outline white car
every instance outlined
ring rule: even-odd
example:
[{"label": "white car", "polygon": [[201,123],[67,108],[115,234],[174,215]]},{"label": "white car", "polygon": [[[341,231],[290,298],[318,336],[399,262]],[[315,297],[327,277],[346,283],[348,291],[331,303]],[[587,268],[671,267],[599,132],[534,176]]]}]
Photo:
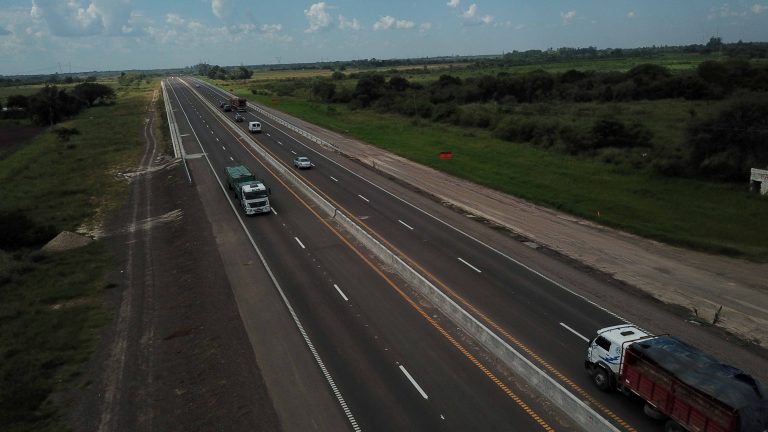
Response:
[{"label": "white car", "polygon": [[252,133],[260,133],[262,130],[260,122],[254,121],[248,123],[248,130]]},{"label": "white car", "polygon": [[312,167],[313,166],[308,157],[300,156],[294,159],[293,163],[296,168],[301,169],[308,169]]}]

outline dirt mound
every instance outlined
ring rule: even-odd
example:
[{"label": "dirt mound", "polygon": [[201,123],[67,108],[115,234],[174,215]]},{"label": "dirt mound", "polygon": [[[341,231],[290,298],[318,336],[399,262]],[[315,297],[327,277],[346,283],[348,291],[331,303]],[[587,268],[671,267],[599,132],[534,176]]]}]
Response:
[{"label": "dirt mound", "polygon": [[63,231],[56,236],[56,237],[49,241],[46,245],[42,247],[42,250],[48,252],[59,252],[78,248],[87,245],[93,241],[91,238],[75,233],[67,231]]}]

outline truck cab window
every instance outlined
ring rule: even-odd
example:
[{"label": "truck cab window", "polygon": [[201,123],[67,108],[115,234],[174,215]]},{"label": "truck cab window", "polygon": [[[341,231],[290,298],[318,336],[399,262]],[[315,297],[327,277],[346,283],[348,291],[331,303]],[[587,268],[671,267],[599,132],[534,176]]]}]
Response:
[{"label": "truck cab window", "polygon": [[597,345],[602,348],[607,352],[610,351],[610,341],[601,336],[600,336],[596,338],[595,343]]}]

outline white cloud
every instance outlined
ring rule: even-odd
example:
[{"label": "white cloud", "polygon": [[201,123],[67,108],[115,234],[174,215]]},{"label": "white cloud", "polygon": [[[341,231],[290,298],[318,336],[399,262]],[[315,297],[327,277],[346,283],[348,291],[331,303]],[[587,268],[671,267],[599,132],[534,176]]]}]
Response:
[{"label": "white cloud", "polygon": [[760,4],[754,4],[750,9],[752,12],[756,14],[760,14],[768,10],[768,5]]},{"label": "white cloud", "polygon": [[627,17],[630,18],[634,18],[636,15],[635,11],[630,11],[627,13]]},{"label": "white cloud", "polygon": [[459,6],[460,2],[460,0],[449,0],[446,5],[452,8],[456,8]]},{"label": "white cloud", "polygon": [[185,21],[185,20],[178,15],[170,13],[166,14],[166,23],[174,27],[180,26],[184,25]]},{"label": "white cloud", "polygon": [[325,2],[320,2],[311,5],[309,9],[303,11],[309,22],[309,27],[304,32],[310,33],[322,30],[328,27],[332,21],[332,17],[326,10],[327,6]]},{"label": "white cloud", "polygon": [[565,12],[561,12],[560,15],[564,24],[570,24],[576,16],[577,15],[576,11],[572,10],[571,11]]},{"label": "white cloud", "polygon": [[487,25],[492,23],[494,19],[492,15],[479,16],[477,12],[477,4],[472,3],[467,10],[462,12],[461,15],[464,25]]},{"label": "white cloud", "polygon": [[346,29],[357,31],[361,29],[361,25],[357,19],[348,20],[344,16],[340,15],[338,17],[339,25],[339,29],[344,30],[348,30]]},{"label": "white cloud", "polygon": [[432,27],[432,23],[430,22],[423,22],[425,23],[421,23],[419,27],[419,32],[425,32],[429,31]]},{"label": "white cloud", "polygon": [[[739,11],[731,9],[730,3],[724,3],[718,8],[712,7],[708,16],[709,21],[715,19],[719,17],[722,18],[726,18],[742,16],[745,16],[749,13],[745,10]],[[756,5],[758,10],[761,10],[761,5],[755,4],[750,8],[754,13]]]},{"label": "white cloud", "polygon": [[225,19],[232,15],[233,8],[230,0],[212,0],[211,5],[212,11],[215,16],[221,19]]},{"label": "white cloud", "polygon": [[397,20],[395,24],[395,28],[400,29],[408,29],[412,28],[416,25],[413,21],[403,20]]},{"label": "white cloud", "polygon": [[32,19],[45,24],[53,35],[66,37],[73,36],[108,35],[113,36],[127,34],[133,34],[137,32],[131,24],[131,6],[129,0],[69,0],[65,1],[53,0],[33,0],[30,15]]},{"label": "white cloud", "polygon": [[259,30],[265,39],[281,42],[288,42],[292,41],[292,37],[287,35],[280,34],[283,28],[281,24],[265,24],[260,26]]},{"label": "white cloud", "polygon": [[382,30],[387,30],[392,28],[399,29],[409,29],[415,27],[415,23],[413,21],[405,20],[398,20],[394,17],[390,16],[384,16],[379,19],[375,24],[374,22],[373,28],[375,31]]},{"label": "white cloud", "polygon": [[396,20],[394,17],[390,16],[383,16],[373,25],[373,29],[376,31],[381,30],[386,30],[391,28],[395,22]]}]

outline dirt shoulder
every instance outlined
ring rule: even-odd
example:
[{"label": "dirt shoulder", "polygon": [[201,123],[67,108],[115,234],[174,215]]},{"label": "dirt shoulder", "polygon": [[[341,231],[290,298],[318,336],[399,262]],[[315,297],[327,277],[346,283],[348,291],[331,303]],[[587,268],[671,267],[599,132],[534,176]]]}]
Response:
[{"label": "dirt shoulder", "polygon": [[74,393],[70,421],[75,430],[91,431],[132,430],[173,430],[196,431],[223,430],[276,431],[281,427],[241,320],[210,224],[194,186],[188,185],[182,166],[174,163],[155,169],[169,161],[155,153],[153,139],[149,133],[148,148],[139,175],[134,176],[130,199],[107,229],[106,241],[116,257],[116,270],[111,279],[117,285],[108,296],[115,315],[113,322],[104,332],[98,351],[89,363],[82,380],[82,387]]},{"label": "dirt shoulder", "polygon": [[439,201],[497,224],[524,239],[549,249],[643,291],[664,303],[684,307],[693,320],[712,323],[743,339],[768,349],[768,264],[760,264],[678,248],[622,232],[527,202],[423,166],[375,147],[324,129],[268,107],[263,107],[305,130],[331,143],[343,154],[430,195]]}]

